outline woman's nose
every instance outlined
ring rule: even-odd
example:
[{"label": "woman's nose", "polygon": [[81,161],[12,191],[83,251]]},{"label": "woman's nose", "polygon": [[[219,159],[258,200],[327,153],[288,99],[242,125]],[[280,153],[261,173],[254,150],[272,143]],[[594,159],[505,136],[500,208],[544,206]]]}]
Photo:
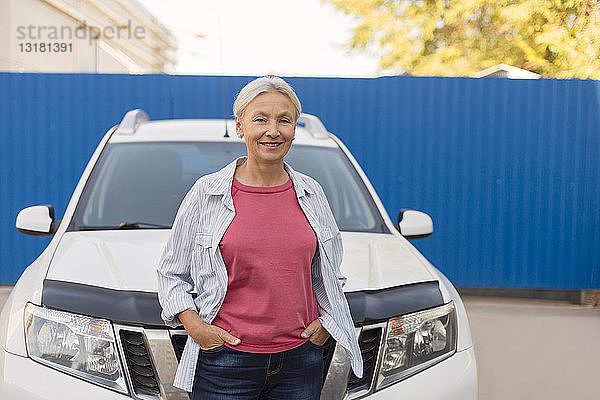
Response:
[{"label": "woman's nose", "polygon": [[266,135],[267,134],[268,136],[275,137],[279,136],[279,134],[276,121],[273,121],[268,124]]}]

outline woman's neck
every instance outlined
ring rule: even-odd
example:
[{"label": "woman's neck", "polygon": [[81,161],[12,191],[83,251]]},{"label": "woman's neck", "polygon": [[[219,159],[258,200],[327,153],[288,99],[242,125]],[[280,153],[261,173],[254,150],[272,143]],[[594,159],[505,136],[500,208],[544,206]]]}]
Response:
[{"label": "woman's neck", "polygon": [[283,159],[277,161],[272,163],[258,163],[254,160],[248,157],[246,161],[237,167],[234,176],[237,180],[243,184],[251,186],[260,186],[265,187],[281,185],[287,182],[290,177],[284,168]]}]

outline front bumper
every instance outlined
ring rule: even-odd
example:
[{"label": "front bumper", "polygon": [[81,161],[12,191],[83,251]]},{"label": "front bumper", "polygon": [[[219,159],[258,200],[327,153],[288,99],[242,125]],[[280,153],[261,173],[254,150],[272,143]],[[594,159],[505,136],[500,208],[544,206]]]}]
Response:
[{"label": "front bumper", "polygon": [[91,399],[106,400],[119,400],[132,399],[130,397],[93,384],[48,367],[36,362],[29,358],[16,355],[7,352],[0,345],[0,399],[13,400],[48,400],[52,399],[71,400]]},{"label": "front bumper", "polygon": [[374,400],[401,399],[438,400],[477,400],[478,392],[477,372],[475,356],[473,346],[456,353],[447,359],[402,381],[374,393],[364,399]]},{"label": "front bumper", "polygon": [[[118,400],[131,399],[131,397],[100,387],[67,374],[62,373],[24,357],[5,352],[0,346],[0,399],[23,400],[45,400],[56,399],[58,395],[63,400],[86,398],[104,400]],[[477,400],[477,373],[474,349],[470,347],[429,368],[398,383],[376,392],[363,398],[371,400],[380,400],[404,398],[413,398],[423,400]]]}]

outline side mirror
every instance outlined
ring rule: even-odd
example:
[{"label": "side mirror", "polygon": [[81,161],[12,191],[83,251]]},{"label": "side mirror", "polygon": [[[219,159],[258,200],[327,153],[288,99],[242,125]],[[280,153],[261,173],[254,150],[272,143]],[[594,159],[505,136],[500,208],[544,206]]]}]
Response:
[{"label": "side mirror", "polygon": [[399,211],[398,220],[398,230],[404,237],[410,240],[425,238],[430,236],[433,232],[433,222],[431,218],[428,214],[418,211],[407,209],[403,209]]},{"label": "side mirror", "polygon": [[38,236],[50,236],[56,232],[58,225],[60,221],[55,223],[54,218],[54,209],[52,205],[38,205],[22,209],[18,214],[16,220],[16,228],[18,232],[29,235]]}]

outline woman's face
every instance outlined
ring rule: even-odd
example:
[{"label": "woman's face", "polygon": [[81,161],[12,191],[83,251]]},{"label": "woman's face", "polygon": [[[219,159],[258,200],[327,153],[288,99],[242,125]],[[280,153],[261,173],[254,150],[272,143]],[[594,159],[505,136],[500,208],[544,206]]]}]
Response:
[{"label": "woman's face", "polygon": [[288,151],[295,133],[295,107],[287,96],[279,92],[264,92],[255,97],[246,107],[240,120],[236,116],[236,131],[238,135],[243,135],[247,146],[248,156],[258,162],[270,163],[282,160]]}]

